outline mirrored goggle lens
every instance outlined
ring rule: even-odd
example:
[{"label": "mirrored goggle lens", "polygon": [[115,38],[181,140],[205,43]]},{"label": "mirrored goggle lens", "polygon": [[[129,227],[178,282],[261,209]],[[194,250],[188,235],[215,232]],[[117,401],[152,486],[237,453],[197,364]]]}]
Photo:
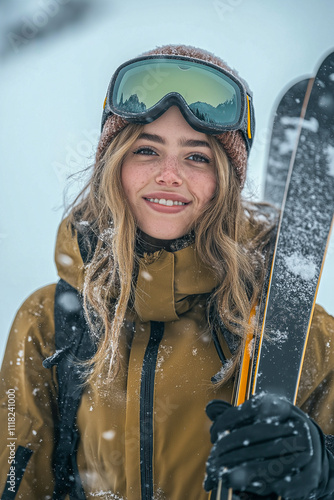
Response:
[{"label": "mirrored goggle lens", "polygon": [[135,62],[121,69],[116,79],[112,96],[112,102],[115,109],[121,112],[142,113],[148,111],[169,93],[178,93],[183,97],[193,114],[201,121],[212,124],[232,126],[239,122],[241,111],[241,91],[237,84],[230,78],[214,68],[189,61],[182,61],[174,59],[155,59]]}]

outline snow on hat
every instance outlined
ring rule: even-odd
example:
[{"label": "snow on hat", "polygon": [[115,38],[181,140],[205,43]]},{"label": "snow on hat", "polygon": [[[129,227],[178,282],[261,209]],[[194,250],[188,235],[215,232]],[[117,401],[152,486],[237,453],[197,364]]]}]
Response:
[{"label": "snow on hat", "polygon": [[[246,145],[241,132],[237,130],[222,133],[214,136],[223,147],[236,173],[240,183],[240,187],[243,188],[246,177],[248,155]],[[146,52],[141,55],[178,55],[190,57],[202,60],[218,66],[228,71],[242,81],[248,91],[250,91],[246,82],[220,58],[209,52],[195,47],[182,45],[166,45]],[[97,148],[96,159],[97,163],[102,158],[108,147],[112,139],[123,129],[130,123],[119,116],[111,114],[107,119],[104,125]]]}]

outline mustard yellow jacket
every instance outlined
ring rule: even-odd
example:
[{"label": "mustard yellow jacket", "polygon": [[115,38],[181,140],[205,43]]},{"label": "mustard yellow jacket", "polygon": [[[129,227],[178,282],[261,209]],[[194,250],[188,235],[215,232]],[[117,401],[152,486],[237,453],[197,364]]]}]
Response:
[{"label": "mustard yellow jacket", "polygon": [[[134,330],[124,330],[120,345],[122,366],[116,381],[104,393],[91,386],[84,391],[77,417],[80,439],[77,460],[78,468],[87,499],[140,500],[145,482],[151,482],[155,500],[208,500],[209,496],[202,488],[206,462],[211,446],[209,434],[210,422],[205,413],[205,405],[215,397],[231,401],[232,381],[217,390],[210,379],[221,370],[221,362],[206,327],[205,308],[208,295],[217,284],[209,269],[205,268],[196,254],[193,245],[172,253],[162,250],[141,259],[136,289]],[[33,293],[20,308],[12,326],[1,372],[1,426],[0,493],[13,474],[12,456],[18,451],[26,466],[20,486],[14,488],[17,499],[42,500],[51,499],[53,490],[52,456],[54,439],[54,418],[57,413],[57,379],[55,371],[43,368],[41,361],[55,353],[54,311],[55,285],[49,285]],[[334,320],[320,307],[316,307],[298,396],[298,404],[318,422],[326,434],[334,434],[334,350],[331,344],[334,332]],[[76,238],[63,221],[60,227],[56,249],[56,259],[59,276],[78,290],[83,290],[84,267]],[[226,340],[221,336],[220,343],[226,359],[232,358]],[[152,416],[144,432],[142,422],[146,412]],[[157,321],[159,325],[161,338],[157,340]]]}]

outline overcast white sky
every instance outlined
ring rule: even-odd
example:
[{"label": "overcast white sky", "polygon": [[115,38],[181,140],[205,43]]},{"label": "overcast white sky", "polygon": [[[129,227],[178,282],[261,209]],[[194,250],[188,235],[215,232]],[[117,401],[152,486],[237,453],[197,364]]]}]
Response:
[{"label": "overcast white sky", "polygon": [[[256,138],[250,160],[247,193],[253,193],[258,200],[261,196],[271,110],[279,94],[291,81],[311,75],[324,55],[334,49],[333,23],[334,4],[332,0],[184,0],[169,0],[165,3],[154,0],[13,0],[0,3],[1,64],[0,73],[0,148],[1,170],[0,199],[1,207],[0,249],[1,273],[0,358],[16,309],[34,289],[57,280],[53,257],[56,233],[63,211],[63,194],[67,175],[81,169],[93,159],[98,136],[103,99],[112,73],[120,63],[158,45],[169,43],[181,43],[198,46],[213,52],[224,59],[246,79],[253,91],[257,123]],[[332,243],[319,294],[319,302],[333,313],[334,248]],[[70,192],[74,193],[78,187],[74,184]]]}]

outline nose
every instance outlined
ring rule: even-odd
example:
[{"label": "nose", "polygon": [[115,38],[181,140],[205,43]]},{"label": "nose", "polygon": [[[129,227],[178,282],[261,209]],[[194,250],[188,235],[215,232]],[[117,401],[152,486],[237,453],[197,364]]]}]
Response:
[{"label": "nose", "polygon": [[181,185],[183,181],[181,176],[180,167],[177,158],[167,158],[162,164],[159,172],[156,177],[156,181],[159,185],[172,186],[177,186]]}]

